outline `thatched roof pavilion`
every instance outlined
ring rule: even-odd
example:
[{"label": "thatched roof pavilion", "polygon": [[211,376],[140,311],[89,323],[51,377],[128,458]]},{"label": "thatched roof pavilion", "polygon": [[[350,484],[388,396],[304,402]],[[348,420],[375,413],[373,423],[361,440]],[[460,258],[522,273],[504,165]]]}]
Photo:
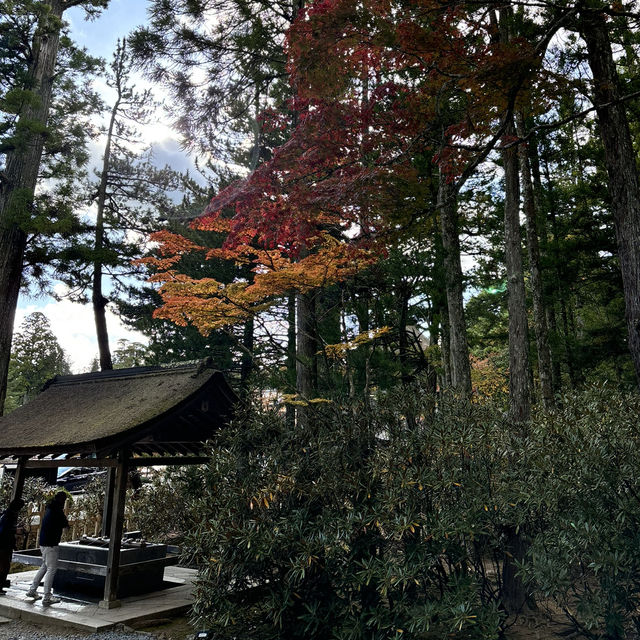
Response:
[{"label": "thatched roof pavilion", "polygon": [[60,467],[105,467],[109,469],[103,520],[103,535],[110,535],[103,607],[117,606],[117,589],[120,547],[124,517],[124,504],[128,471],[133,467],[203,463],[207,460],[203,455],[204,442],[228,421],[237,398],[221,373],[211,368],[209,361],[199,363],[169,366],[135,368],[57,377],[50,381],[35,399],[0,419],[0,456],[17,457],[18,464],[14,485],[14,498],[23,492],[25,469]]}]

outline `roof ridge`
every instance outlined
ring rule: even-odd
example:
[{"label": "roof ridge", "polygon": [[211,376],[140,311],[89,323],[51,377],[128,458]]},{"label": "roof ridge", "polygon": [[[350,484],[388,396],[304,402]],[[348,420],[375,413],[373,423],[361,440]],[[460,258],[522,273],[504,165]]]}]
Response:
[{"label": "roof ridge", "polygon": [[205,359],[159,365],[152,365],[140,367],[134,367],[76,374],[64,375],[58,375],[48,381],[44,388],[89,382],[97,382],[103,380],[113,380],[125,378],[145,377],[159,375],[167,375],[173,373],[195,371],[199,374],[205,369],[212,368],[210,359]]}]

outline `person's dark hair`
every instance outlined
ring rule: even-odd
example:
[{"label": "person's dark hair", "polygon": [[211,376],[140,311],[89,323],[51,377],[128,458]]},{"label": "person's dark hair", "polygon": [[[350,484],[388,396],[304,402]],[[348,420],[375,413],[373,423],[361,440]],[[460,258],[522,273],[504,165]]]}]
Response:
[{"label": "person's dark hair", "polygon": [[16,512],[20,510],[25,504],[24,500],[21,498],[15,498],[8,504],[8,509]]},{"label": "person's dark hair", "polygon": [[61,503],[63,506],[67,498],[67,494],[63,491],[60,491],[55,494],[54,499],[55,501]]}]

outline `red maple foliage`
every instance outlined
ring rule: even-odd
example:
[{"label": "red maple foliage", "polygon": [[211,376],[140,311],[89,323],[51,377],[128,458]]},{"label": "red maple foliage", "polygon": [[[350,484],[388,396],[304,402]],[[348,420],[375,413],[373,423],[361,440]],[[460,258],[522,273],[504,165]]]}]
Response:
[{"label": "red maple foliage", "polygon": [[[506,44],[495,37],[496,26],[483,5],[443,4],[435,0],[362,0],[317,0],[302,11],[287,35],[289,70],[294,96],[290,105],[296,124],[287,142],[245,179],[234,183],[215,196],[195,226],[227,235],[221,249],[206,251],[206,255],[252,265],[255,279],[226,286],[214,281],[192,280],[171,270],[183,251],[204,250],[165,233],[156,235],[164,256],[150,263],[159,270],[165,304],[156,314],[180,322],[191,321],[204,331],[240,320],[291,289],[306,290],[344,279],[384,255],[386,245],[400,225],[432,206],[433,180],[422,168],[427,157],[440,164],[448,180],[464,180],[474,165],[502,135],[501,121],[540,65],[541,53],[525,38],[513,38]],[[262,118],[262,126],[284,128],[290,115],[269,112]]]}]

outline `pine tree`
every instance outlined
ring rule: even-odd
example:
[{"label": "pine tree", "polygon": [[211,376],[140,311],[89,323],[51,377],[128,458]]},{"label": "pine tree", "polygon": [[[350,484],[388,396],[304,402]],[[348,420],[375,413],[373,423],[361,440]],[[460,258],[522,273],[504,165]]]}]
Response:
[{"label": "pine tree", "polygon": [[115,94],[109,113],[106,129],[102,166],[97,172],[97,180],[89,182],[85,191],[86,200],[80,210],[85,210],[89,202],[95,204],[96,219],[83,243],[75,237],[67,249],[61,252],[54,266],[60,279],[68,285],[73,297],[82,301],[87,290],[92,303],[102,371],[113,367],[109,343],[106,319],[106,306],[109,301],[103,283],[105,276],[109,277],[113,297],[128,285],[124,279],[137,271],[130,263],[144,253],[144,237],[164,225],[162,221],[174,207],[170,193],[182,188],[186,189],[192,185],[190,180],[167,167],[159,168],[153,164],[152,149],[145,148],[140,138],[140,126],[148,123],[155,105],[149,90],[140,93],[134,90],[130,77],[132,60],[125,41],[118,41],[112,62],[106,74],[106,82]]}]

